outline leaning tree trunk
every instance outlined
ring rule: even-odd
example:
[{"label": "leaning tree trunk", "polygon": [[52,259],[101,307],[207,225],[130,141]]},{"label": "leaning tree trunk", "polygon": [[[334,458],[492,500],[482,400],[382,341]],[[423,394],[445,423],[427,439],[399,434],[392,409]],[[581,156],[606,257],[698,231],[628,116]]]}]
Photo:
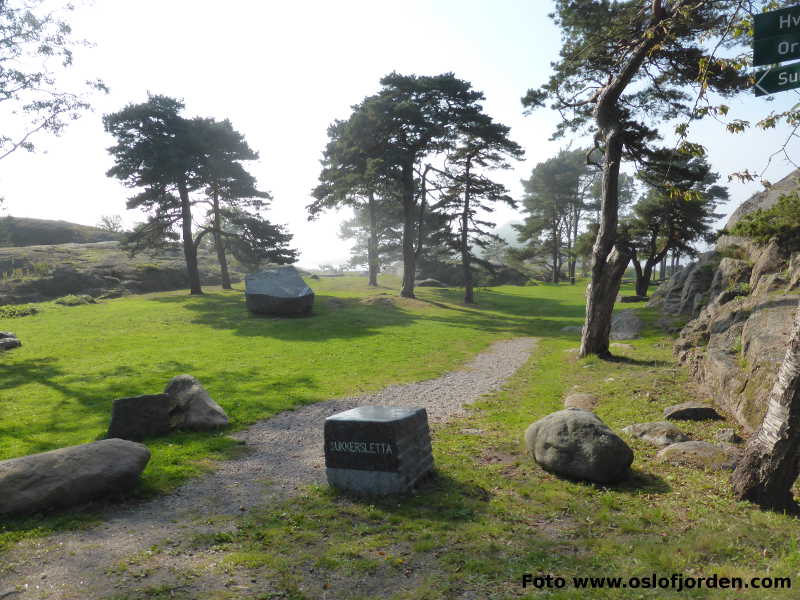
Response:
[{"label": "leaning tree trunk", "polygon": [[371,189],[368,196],[369,233],[368,244],[368,261],[369,277],[368,286],[378,287],[377,275],[378,276],[379,265],[377,247],[377,223],[374,193]]},{"label": "leaning tree trunk", "polygon": [[637,296],[640,295],[638,291],[642,288],[643,284],[644,275],[642,267],[637,254],[631,254],[631,261],[630,261],[634,268],[636,278],[635,287],[635,292]]},{"label": "leaning tree trunk", "polygon": [[221,217],[219,207],[219,200],[218,191],[215,187],[212,200],[213,216],[214,220],[213,229],[213,235],[218,261],[220,265],[222,289],[231,290],[232,288],[225,250],[223,238],[221,234],[222,228]]},{"label": "leaning tree trunk", "polygon": [[734,492],[739,499],[748,500],[764,508],[774,510],[797,510],[797,505],[792,495],[791,489],[800,471],[800,307],[798,307],[785,356],[770,394],[766,413],[760,428],[750,439],[732,477]]},{"label": "leaning tree trunk", "polygon": [[587,290],[586,320],[583,332],[579,356],[584,357],[591,353],[609,357],[610,318],[623,275],[630,257],[625,250],[614,246],[618,217],[618,193],[619,173],[622,150],[622,130],[619,100],[623,92],[639,71],[645,59],[654,47],[661,43],[668,30],[663,25],[663,21],[685,5],[685,0],[674,4],[668,12],[662,0],[653,0],[650,25],[623,66],[598,96],[594,114],[598,131],[604,138],[605,148],[602,196],[598,234],[592,252],[591,282]]},{"label": "leaning tree trunk", "polygon": [[403,227],[402,249],[403,267],[403,277],[401,291],[401,297],[414,298],[414,285],[416,270],[416,253],[414,243],[416,230],[415,226],[417,215],[415,210],[413,172],[413,165],[404,165],[402,169],[402,190],[403,216],[404,220]]},{"label": "leaning tree trunk", "polygon": [[467,158],[465,172],[465,182],[464,205],[462,214],[461,231],[461,245],[462,263],[464,278],[464,300],[465,304],[474,304],[473,280],[469,248],[469,222],[471,193],[470,184],[470,171],[471,161]]},{"label": "leaning tree trunk", "polygon": [[182,234],[182,238],[191,294],[202,294],[197,257],[197,250],[193,241],[192,234],[192,224],[191,205],[185,181],[181,180],[178,185],[179,195],[181,203]]},{"label": "leaning tree trunk", "polygon": [[630,258],[626,251],[614,245],[616,234],[618,215],[618,184],[622,145],[619,128],[614,128],[606,138],[606,145],[601,206],[601,217],[597,236],[592,252],[591,281],[588,286],[586,294],[586,318],[583,330],[579,356],[584,357],[590,354],[606,357],[611,356],[609,351],[611,318],[614,304],[620,288],[622,278]]}]

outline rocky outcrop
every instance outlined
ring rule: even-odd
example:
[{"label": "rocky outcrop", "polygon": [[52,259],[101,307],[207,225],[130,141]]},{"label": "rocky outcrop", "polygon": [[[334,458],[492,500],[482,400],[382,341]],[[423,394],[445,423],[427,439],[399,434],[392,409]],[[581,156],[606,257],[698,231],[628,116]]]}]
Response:
[{"label": "rocky outcrop", "polygon": [[575,408],[570,408],[553,413],[530,425],[525,434],[525,443],[528,453],[546,470],[572,479],[603,483],[614,483],[626,479],[629,474],[629,468],[633,460],[633,453],[629,446],[592,412]]},{"label": "rocky outcrop", "polygon": [[[784,355],[793,316],[800,300],[800,253],[788,255],[774,241],[762,247],[741,238],[726,236],[718,242],[716,251],[702,256],[698,262],[685,268],[658,289],[650,304],[666,313],[693,317],[680,332],[674,348],[677,358],[689,367],[695,378],[712,398],[715,405],[734,417],[747,431],[755,430],[763,419],[767,398]],[[768,191],[757,194],[738,208],[728,221],[728,228],[750,211],[775,205],[781,194],[792,190],[800,171],[796,171]]]},{"label": "rocky outcrop", "polygon": [[[47,301],[73,294],[87,294],[94,298],[112,297],[133,294],[188,288],[188,277],[181,249],[171,248],[139,254],[133,259],[114,241],[81,244],[75,243],[42,246],[0,247],[0,305]],[[218,285],[221,281],[217,257],[204,249],[200,249],[197,256],[203,285]],[[232,270],[231,277],[234,282],[241,280],[241,273]]]},{"label": "rocky outcrop", "polygon": [[137,483],[140,475],[150,458],[150,451],[144,446],[134,442],[118,439],[109,439],[82,445],[69,447],[8,460],[0,461],[0,515],[34,513],[56,508],[69,507],[112,494],[131,490]]}]

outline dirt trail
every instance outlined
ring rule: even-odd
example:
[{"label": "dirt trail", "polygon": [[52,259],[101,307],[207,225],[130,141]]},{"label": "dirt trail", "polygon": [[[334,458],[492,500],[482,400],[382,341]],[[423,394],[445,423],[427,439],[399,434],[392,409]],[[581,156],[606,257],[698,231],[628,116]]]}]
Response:
[{"label": "dirt trail", "polygon": [[464,415],[466,405],[499,388],[528,358],[536,343],[534,338],[519,338],[495,343],[463,367],[435,379],[403,385],[393,385],[373,394],[323,402],[284,412],[232,435],[244,443],[249,451],[237,459],[220,462],[212,473],[191,481],[173,493],[148,502],[108,508],[102,524],[83,531],[60,533],[46,538],[22,543],[0,556],[0,600],[83,600],[117,598],[174,597],[160,594],[172,590],[176,597],[211,598],[213,589],[243,597],[271,592],[269,582],[259,582],[220,572],[220,559],[212,549],[192,547],[191,541],[199,535],[235,529],[237,518],[252,508],[299,494],[305,485],[325,483],[322,433],[324,419],[332,414],[365,404],[425,406],[431,423],[441,423]]}]

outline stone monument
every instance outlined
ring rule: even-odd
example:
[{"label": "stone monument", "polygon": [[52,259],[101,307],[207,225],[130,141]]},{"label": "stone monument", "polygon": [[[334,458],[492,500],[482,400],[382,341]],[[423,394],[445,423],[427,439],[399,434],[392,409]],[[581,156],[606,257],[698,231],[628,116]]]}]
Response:
[{"label": "stone monument", "polygon": [[330,416],[326,419],[324,427],[325,457],[327,478],[330,485],[348,491],[370,495],[382,495],[409,492],[418,481],[432,470],[433,462],[427,415],[425,408],[384,407],[380,406],[362,406]]}]

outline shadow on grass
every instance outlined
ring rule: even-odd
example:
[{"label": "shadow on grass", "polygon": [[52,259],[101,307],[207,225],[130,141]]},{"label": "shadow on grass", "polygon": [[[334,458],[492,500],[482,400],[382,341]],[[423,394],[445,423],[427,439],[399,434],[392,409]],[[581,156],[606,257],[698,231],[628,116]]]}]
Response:
[{"label": "shadow on grass", "polygon": [[635,468],[631,468],[629,477],[621,482],[613,484],[607,483],[596,483],[552,473],[557,478],[588,487],[603,490],[612,490],[616,492],[637,495],[641,493],[660,494],[665,494],[672,491],[671,486],[662,478],[652,473],[645,472]]},{"label": "shadow on grass", "polygon": [[380,497],[359,495],[331,489],[327,492],[334,497],[339,496],[346,498],[353,503],[376,507],[407,520],[425,520],[445,522],[462,522],[478,520],[486,510],[492,497],[491,492],[473,482],[463,481],[435,470],[431,474],[424,478],[412,492],[403,496],[392,495]]},{"label": "shadow on grass", "polygon": [[234,331],[236,335],[255,337],[260,336],[292,341],[313,341],[355,338],[379,334],[383,328],[409,326],[417,322],[437,323],[449,326],[520,336],[532,335],[568,339],[575,337],[559,331],[562,327],[576,324],[583,316],[583,308],[552,299],[520,297],[493,291],[484,293],[483,298],[492,297],[475,307],[458,305],[456,290],[426,290],[415,301],[422,310],[414,312],[402,305],[406,300],[390,295],[370,296],[367,301],[317,294],[313,314],[306,318],[297,318],[254,315],[247,310],[242,296],[209,294],[197,297],[169,296],[151,298],[155,302],[183,305],[185,309],[195,314],[194,323],[218,329]]}]

